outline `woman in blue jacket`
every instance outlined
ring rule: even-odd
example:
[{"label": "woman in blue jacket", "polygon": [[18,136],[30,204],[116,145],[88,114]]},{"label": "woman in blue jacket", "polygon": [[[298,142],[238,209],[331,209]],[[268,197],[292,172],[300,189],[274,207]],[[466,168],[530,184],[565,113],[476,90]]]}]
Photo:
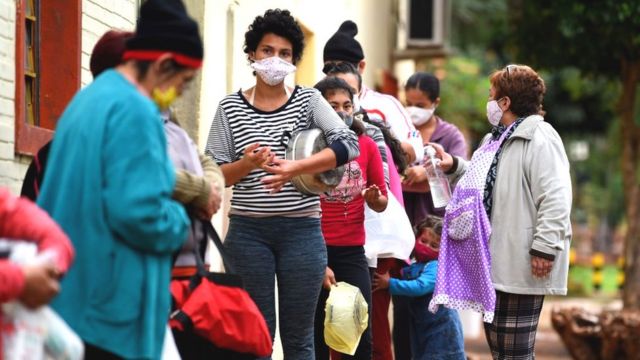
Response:
[{"label": "woman in blue jacket", "polygon": [[115,69],[106,71],[73,98],[59,121],[50,154],[47,173],[39,201],[70,237],[77,252],[77,261],[62,281],[62,293],[53,301],[53,307],[79,335],[85,343],[87,359],[160,359],[170,306],[169,285],[172,253],[181,247],[186,238],[189,221],[182,206],[171,199],[175,181],[174,170],[168,158],[167,143],[158,112],[181,94],[184,87],[194,76],[202,61],[203,49],[196,22],[190,18],[181,0],[148,0],[143,4],[135,35],[127,42],[122,64]]},{"label": "woman in blue jacket", "polygon": [[402,279],[390,278],[389,273],[381,274],[375,273],[373,282],[374,290],[383,289],[389,289],[390,294],[410,297],[410,334],[411,348],[414,360],[465,360],[464,342],[460,320],[457,311],[441,306],[435,314],[428,311],[428,305],[431,300],[435,286],[438,264],[437,260],[440,246],[440,239],[442,231],[442,218],[428,214],[426,219],[417,225],[417,235],[414,256],[416,261],[409,266],[402,269]]}]

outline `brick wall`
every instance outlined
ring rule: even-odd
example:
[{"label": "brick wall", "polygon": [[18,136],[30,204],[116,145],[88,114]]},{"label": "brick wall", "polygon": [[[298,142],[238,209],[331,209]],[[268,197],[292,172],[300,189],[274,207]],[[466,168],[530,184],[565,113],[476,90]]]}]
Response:
[{"label": "brick wall", "polygon": [[[16,15],[15,0],[0,0],[0,186],[7,187],[15,194],[19,194],[23,178],[31,158],[15,154],[15,106],[14,102],[15,94],[15,32],[16,26],[15,19]],[[126,30],[134,30],[137,11],[137,0],[82,0],[82,66],[81,81],[83,86],[89,83],[92,79],[89,69],[90,54],[96,41],[103,33],[112,28]]]}]

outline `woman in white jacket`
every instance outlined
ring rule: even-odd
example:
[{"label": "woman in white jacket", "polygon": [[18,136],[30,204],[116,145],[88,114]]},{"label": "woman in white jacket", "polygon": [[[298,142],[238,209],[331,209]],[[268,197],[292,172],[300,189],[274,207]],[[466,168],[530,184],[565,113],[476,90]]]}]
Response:
[{"label": "woman in white jacket", "polygon": [[436,290],[430,307],[433,311],[440,303],[460,309],[471,308],[484,313],[486,337],[494,358],[529,359],[534,357],[535,336],[539,317],[545,295],[565,295],[567,291],[568,259],[571,234],[570,215],[572,196],[569,164],[562,141],[556,131],[543,119],[542,102],[545,91],[544,81],[532,68],[522,65],[510,65],[491,74],[487,116],[494,129],[487,135],[468,163],[438,148],[442,168],[457,184],[451,202],[447,205]]}]

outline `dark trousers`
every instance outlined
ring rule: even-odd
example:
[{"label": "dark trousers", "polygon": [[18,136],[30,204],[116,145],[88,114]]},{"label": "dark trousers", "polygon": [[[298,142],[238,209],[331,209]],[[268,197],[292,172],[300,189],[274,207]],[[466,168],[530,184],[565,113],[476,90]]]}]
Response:
[{"label": "dark trousers", "polygon": [[112,353],[88,343],[84,342],[85,351],[84,358],[86,360],[122,360],[122,358]]},{"label": "dark trousers", "polygon": [[232,215],[230,219],[229,230],[224,244],[234,262],[236,273],[242,277],[246,289],[264,316],[273,339],[276,329],[275,288],[274,280],[277,275],[278,284],[279,330],[285,359],[314,359],[314,313],[326,267],[326,246],[321,230],[320,219],[307,217],[298,218],[277,216],[260,218]]},{"label": "dark trousers", "polygon": [[392,333],[394,349],[394,355],[396,360],[408,360],[412,359],[410,336],[410,306],[411,297],[398,296],[392,295],[393,311],[393,328]]},{"label": "dark trousers", "polygon": [[244,354],[219,348],[204,338],[190,332],[185,332],[173,330],[173,335],[181,358],[185,360],[213,360],[217,359],[234,360],[252,360],[257,358],[250,354]]},{"label": "dark trousers", "polygon": [[[371,314],[371,280],[363,246],[327,246],[327,253],[328,265],[335,274],[336,281],[343,281],[359,288],[369,307],[369,314]],[[321,292],[316,310],[315,323],[315,348],[316,360],[328,360],[330,352],[328,347],[324,341],[325,304],[330,292],[323,288]],[[363,334],[354,356],[350,356],[345,354],[340,354],[340,359],[363,359],[370,360],[372,355],[371,332],[371,316],[369,316],[369,325]]]}]

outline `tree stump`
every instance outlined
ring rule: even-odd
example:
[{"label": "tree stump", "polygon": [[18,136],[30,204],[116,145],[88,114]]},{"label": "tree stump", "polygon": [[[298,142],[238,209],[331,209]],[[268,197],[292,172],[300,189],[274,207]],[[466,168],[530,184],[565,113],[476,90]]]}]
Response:
[{"label": "tree stump", "polygon": [[598,316],[585,310],[578,308],[569,308],[565,309],[553,309],[552,314],[552,326],[558,333],[562,339],[566,348],[574,359],[585,360],[600,360],[599,356],[601,347],[601,337],[600,339],[601,328]]},{"label": "tree stump", "polygon": [[606,312],[602,313],[600,317],[602,326],[602,343],[601,358],[604,360],[633,359],[640,360],[640,313],[636,311],[624,311]]},{"label": "tree stump", "polygon": [[599,314],[592,313],[580,308],[567,308],[559,310],[555,308],[552,312],[552,325],[562,339],[565,346],[573,358],[577,360],[616,360],[621,359],[640,360],[640,311],[623,310],[619,311],[606,311]]}]

